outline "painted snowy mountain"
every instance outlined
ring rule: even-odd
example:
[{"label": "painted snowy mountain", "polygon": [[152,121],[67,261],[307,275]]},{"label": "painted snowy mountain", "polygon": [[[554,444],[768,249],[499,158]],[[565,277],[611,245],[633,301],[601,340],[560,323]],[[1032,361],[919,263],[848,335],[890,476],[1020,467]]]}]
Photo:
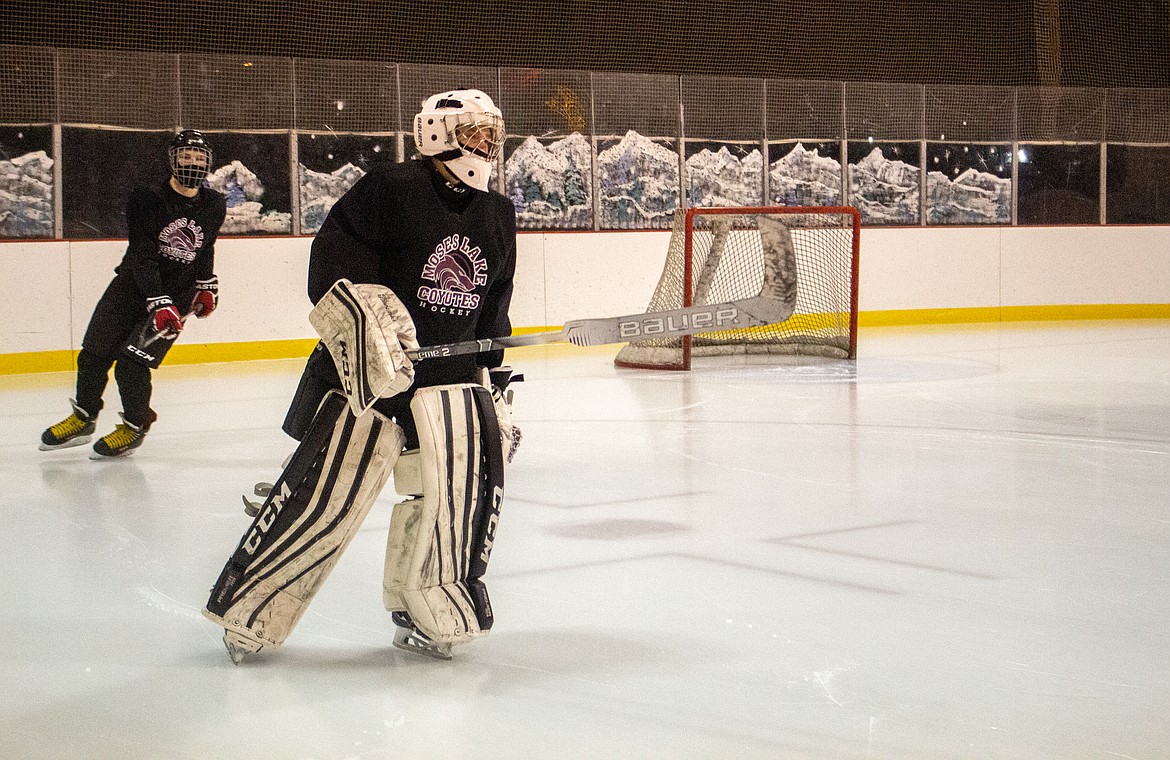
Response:
[{"label": "painted snowy mountain", "polygon": [[506,194],[511,198],[516,208],[518,226],[522,228],[579,228],[592,226],[592,148],[588,139],[577,132],[546,146],[534,137],[527,137],[505,162]]},{"label": "painted snowy mountain", "polygon": [[598,158],[601,205],[601,227],[610,229],[655,227],[668,228],[679,199],[679,157],[675,151],[631,130],[616,144],[600,152]]},{"label": "painted snowy mountain", "polygon": [[761,206],[762,188],[763,157],[758,150],[753,150],[741,159],[734,156],[725,145],[715,152],[704,149],[686,159],[686,165],[690,201],[693,206],[702,207]]},{"label": "painted snowy mountain", "polygon": [[358,180],[367,172],[351,163],[346,164],[330,173],[316,172],[300,164],[301,225],[303,233],[313,233],[319,230],[332,205]]},{"label": "painted snowy mountain", "polygon": [[769,186],[772,203],[794,206],[839,205],[841,197],[841,163],[836,159],[820,156],[818,149],[810,151],[798,142],[790,152],[771,164],[769,172]]},{"label": "painted snowy mountain", "polygon": [[876,147],[860,161],[850,166],[850,185],[853,204],[860,210],[863,221],[908,224],[916,223],[919,219],[919,168],[900,161],[886,159],[880,147]]},{"label": "painted snowy mountain", "polygon": [[966,224],[989,223],[1010,223],[1012,180],[973,169],[967,169],[952,181],[943,173],[934,171],[928,172],[927,181],[928,223],[951,223]]},{"label": "painted snowy mountain", "polygon": [[260,200],[266,191],[259,178],[237,159],[209,174],[206,181],[209,186],[225,195],[227,199],[227,215],[219,233],[228,234],[263,232],[286,234],[291,233],[291,214],[287,212],[264,211]]},{"label": "painted snowy mountain", "polygon": [[0,160],[0,238],[52,237],[54,220],[53,207],[53,179],[52,175],[53,161],[45,151],[35,151],[7,160]]}]

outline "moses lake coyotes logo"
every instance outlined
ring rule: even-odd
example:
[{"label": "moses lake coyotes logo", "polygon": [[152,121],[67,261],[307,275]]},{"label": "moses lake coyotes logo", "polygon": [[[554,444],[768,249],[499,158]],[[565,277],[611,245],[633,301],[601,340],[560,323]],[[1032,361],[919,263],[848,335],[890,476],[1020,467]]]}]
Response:
[{"label": "moses lake coyotes logo", "polygon": [[174,220],[165,226],[158,236],[160,253],[167,258],[184,263],[189,263],[193,261],[199,249],[203,246],[204,236],[202,229],[194,220],[183,217]]},{"label": "moses lake coyotes logo", "polygon": [[478,246],[473,246],[468,238],[456,234],[447,237],[438,244],[423,268],[422,277],[435,285],[421,285],[417,294],[420,302],[432,311],[462,315],[478,307],[481,297],[474,292],[477,286],[487,284],[487,262]]}]

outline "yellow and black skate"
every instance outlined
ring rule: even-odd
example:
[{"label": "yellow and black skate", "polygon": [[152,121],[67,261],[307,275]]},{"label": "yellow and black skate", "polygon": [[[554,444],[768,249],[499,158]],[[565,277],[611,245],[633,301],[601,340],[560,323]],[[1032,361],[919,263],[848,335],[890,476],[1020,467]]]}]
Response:
[{"label": "yellow and black skate", "polygon": [[66,448],[84,444],[90,441],[96,428],[95,416],[87,413],[71,400],[73,411],[67,418],[45,430],[41,437],[40,449],[45,451]]},{"label": "yellow and black skate", "polygon": [[116,425],[114,430],[97,441],[93,447],[95,453],[90,457],[94,459],[113,458],[127,455],[141,445],[149,428],[149,425],[138,426],[131,423],[123,417],[123,422]]}]

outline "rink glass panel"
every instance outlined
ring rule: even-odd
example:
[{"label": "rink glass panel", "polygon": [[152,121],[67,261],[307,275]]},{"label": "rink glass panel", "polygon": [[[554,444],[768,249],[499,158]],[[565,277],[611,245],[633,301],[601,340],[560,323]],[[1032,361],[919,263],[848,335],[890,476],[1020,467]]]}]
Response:
[{"label": "rink glass panel", "polygon": [[532,135],[541,138],[559,139],[573,134],[592,135],[591,92],[589,72],[504,68],[500,72],[501,94],[497,104],[504,115],[508,134],[521,138]]},{"label": "rink glass panel", "polygon": [[127,198],[131,190],[142,185],[162,185],[169,177],[167,150],[173,133],[63,127],[62,132],[62,196],[65,239],[125,238],[127,234],[125,211]]},{"label": "rink glass panel", "polygon": [[687,139],[685,143],[686,182],[689,206],[700,207],[756,206],[762,205],[763,189],[763,159],[760,141],[724,141]]},{"label": "rink glass panel", "polygon": [[921,179],[920,166],[921,147],[918,142],[886,142],[852,141],[848,145],[849,177],[850,190],[848,203],[860,209],[863,223],[873,225],[917,225],[920,220],[919,204]]},{"label": "rink glass panel", "polygon": [[926,148],[927,190],[926,207],[928,225],[1010,224],[1012,200],[1012,149],[1010,144],[968,144],[930,142]]},{"label": "rink glass panel", "polygon": [[[550,186],[518,193],[505,161],[519,149],[512,141],[497,165],[491,186],[514,200],[524,229],[590,229],[583,216],[602,229],[663,229],[682,200],[700,204],[753,202],[739,180],[698,182],[694,162],[702,147],[767,145],[762,186],[767,204],[857,203],[867,224],[1008,224],[998,190],[995,203],[974,209],[939,197],[947,171],[933,173],[940,146],[1024,146],[1030,160],[1020,163],[1014,188],[1018,224],[1166,223],[1163,158],[1170,141],[1170,90],[1133,87],[986,86],[779,79],[732,75],[661,74],[406,63],[0,45],[0,123],[8,136],[30,124],[60,124],[64,138],[60,156],[45,152],[62,178],[55,188],[43,164],[33,168],[35,182],[4,171],[7,209],[0,238],[49,235],[43,198],[59,193],[65,236],[94,238],[122,234],[124,195],[137,183],[158,181],[160,155],[147,137],[185,127],[200,128],[217,141],[218,165],[237,157],[247,172],[212,178],[234,201],[224,234],[284,234],[313,230],[327,203],[302,185],[314,159],[287,162],[289,134],[371,135],[407,131],[407,152],[413,150],[409,124],[421,98],[456,84],[486,90],[504,110],[510,133],[521,142],[532,135],[543,148],[578,134],[589,141],[591,164],[588,176],[578,167]],[[776,168],[798,145],[853,172],[839,198],[832,173],[818,186]],[[875,182],[862,163],[875,146],[896,165]],[[851,137],[847,156],[834,154],[844,138]],[[1104,153],[1114,173],[1102,175]],[[693,162],[684,186],[683,160]],[[627,140],[631,149],[607,153]],[[300,220],[290,214],[303,206]]]},{"label": "rink glass panel", "polygon": [[293,68],[296,89],[295,112],[296,129],[302,132],[326,133],[385,133],[403,129],[398,124],[397,72],[395,64],[372,61],[305,60],[297,59]]},{"label": "rink glass panel", "polygon": [[50,125],[16,127],[0,126],[0,239],[33,238],[52,238],[54,233],[52,136]]},{"label": "rink glass panel", "polygon": [[773,142],[768,145],[769,161],[769,202],[776,205],[789,206],[832,206],[841,204],[842,186],[841,143],[837,140],[823,141],[793,141]]},{"label": "rink glass panel", "polygon": [[221,230],[221,235],[284,235],[292,232],[288,134],[208,133],[207,138],[214,152],[214,168],[206,181],[210,186],[226,195],[227,201],[227,217]]},{"label": "rink glass panel", "polygon": [[1018,163],[1019,195],[1017,210],[1017,222],[1022,225],[1094,225],[1100,223],[1100,146],[1096,144],[1071,145],[1065,144],[1023,144],[1019,145]]},{"label": "rink glass panel", "polygon": [[664,75],[626,73],[593,73],[591,77],[594,125],[598,155],[597,180],[599,199],[599,226],[603,229],[670,229],[675,209],[680,205],[680,159],[678,152],[681,130],[678,77]]},{"label": "rink glass panel", "polygon": [[1107,150],[1106,191],[1106,206],[1107,224],[1170,224],[1170,147],[1108,145]]},{"label": "rink glass panel", "polygon": [[359,179],[377,165],[396,162],[398,135],[364,135],[313,132],[298,134],[298,181],[300,197],[301,231],[307,234],[317,232],[333,204]]},{"label": "rink glass panel", "polygon": [[595,158],[589,138],[577,132],[562,138],[510,137],[505,141],[504,160],[504,192],[516,208],[518,229],[593,229],[593,212],[592,168]]}]

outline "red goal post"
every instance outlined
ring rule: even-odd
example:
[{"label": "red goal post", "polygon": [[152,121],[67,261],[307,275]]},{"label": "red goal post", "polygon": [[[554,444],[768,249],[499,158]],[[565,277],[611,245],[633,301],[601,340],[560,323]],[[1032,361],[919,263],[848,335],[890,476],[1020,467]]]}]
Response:
[{"label": "red goal post", "polygon": [[621,349],[614,361],[619,367],[661,369],[690,369],[693,356],[752,354],[815,355],[849,359],[856,358],[860,213],[853,207],[825,206],[821,207],[754,207],[692,208],[676,217],[663,272],[647,310],[652,312],[749,298],[761,292],[766,257],[781,255],[762,243],[757,221],[764,216],[783,224],[796,265],[797,293],[793,317],[778,324],[738,330],[697,334],[680,338],[634,341]]}]

